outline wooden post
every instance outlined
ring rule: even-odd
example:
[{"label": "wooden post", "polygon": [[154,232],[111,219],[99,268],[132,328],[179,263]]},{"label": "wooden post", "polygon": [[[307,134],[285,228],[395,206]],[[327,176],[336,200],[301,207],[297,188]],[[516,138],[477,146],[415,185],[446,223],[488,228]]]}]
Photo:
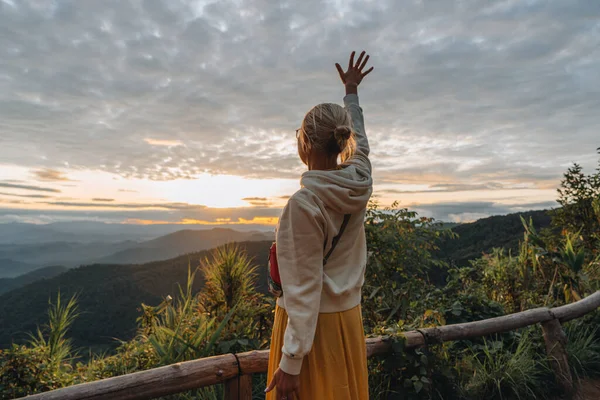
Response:
[{"label": "wooden post", "polygon": [[225,382],[225,400],[252,400],[252,375],[241,375],[236,377]]},{"label": "wooden post", "polygon": [[556,377],[558,383],[568,397],[572,396],[574,391],[573,381],[568,362],[568,358],[566,348],[567,339],[558,319],[553,319],[541,323],[548,359]]},{"label": "wooden post", "polygon": [[242,400],[252,400],[252,375],[241,375],[239,378],[240,382],[239,387],[239,399]]}]

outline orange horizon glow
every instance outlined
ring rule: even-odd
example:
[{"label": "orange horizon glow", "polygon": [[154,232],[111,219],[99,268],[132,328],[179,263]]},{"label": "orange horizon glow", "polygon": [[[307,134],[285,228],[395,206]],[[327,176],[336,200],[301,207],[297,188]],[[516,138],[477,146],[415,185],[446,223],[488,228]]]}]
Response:
[{"label": "orange horizon glow", "polygon": [[222,225],[226,224],[231,225],[256,225],[275,226],[279,221],[279,217],[254,217],[252,220],[240,218],[236,221],[234,221],[229,218],[219,218],[214,221],[210,221],[185,218],[179,221],[150,220],[144,219],[128,219],[123,222],[123,224],[134,225],[165,225],[169,224],[174,225],[204,225],[208,226],[215,225]]}]

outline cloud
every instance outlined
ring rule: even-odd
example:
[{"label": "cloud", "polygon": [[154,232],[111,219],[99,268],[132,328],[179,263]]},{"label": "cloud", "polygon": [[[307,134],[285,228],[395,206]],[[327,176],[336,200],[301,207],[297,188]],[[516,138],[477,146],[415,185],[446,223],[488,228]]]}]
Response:
[{"label": "cloud", "polygon": [[533,210],[548,209],[556,208],[559,205],[555,201],[506,204],[492,201],[471,201],[469,202],[442,202],[427,204],[411,204],[407,206],[410,209],[418,212],[423,215],[434,218],[437,220],[449,222],[469,222],[478,219],[488,217],[494,215],[502,215]]},{"label": "cloud", "polygon": [[264,207],[269,206],[273,204],[270,200],[264,197],[246,197],[248,198],[244,198],[241,200],[245,201],[254,206],[260,206]]},{"label": "cloud", "polygon": [[72,181],[65,174],[65,173],[60,171],[48,168],[32,171],[32,173],[36,180],[43,181]]},{"label": "cloud", "polygon": [[47,202],[44,204],[55,206],[59,206],[81,208],[106,208],[129,209],[152,209],[175,210],[188,210],[203,209],[207,207],[200,205],[190,205],[186,203],[114,203],[112,199],[93,199],[93,203],[74,201],[73,202],[67,201],[57,201]]},{"label": "cloud", "polygon": [[51,188],[43,187],[28,185],[17,184],[2,182],[0,182],[0,187],[6,188],[17,189],[33,191],[40,191],[45,192],[60,193],[61,191],[57,189]]},{"label": "cloud", "polygon": [[184,144],[181,141],[177,140],[172,140],[144,138],[144,141],[149,144],[155,146],[165,146],[169,147],[174,146],[180,146]]},{"label": "cloud", "polygon": [[0,192],[0,195],[5,196],[17,197],[24,198],[41,199],[45,199],[52,198],[52,196],[35,194],[27,194],[29,195],[23,194],[18,194],[10,193]]},{"label": "cloud", "polygon": [[448,184],[434,184],[429,186],[428,189],[420,190],[409,190],[387,189],[381,190],[380,193],[393,194],[407,194],[430,193],[448,193],[470,191],[511,190],[517,190],[530,189],[527,187],[512,187],[502,184],[494,182],[487,182],[489,183],[477,184],[456,183]]},{"label": "cloud", "polygon": [[375,70],[361,86],[361,99],[371,139],[374,169],[377,181],[418,180],[438,176],[449,182],[473,178],[475,184],[504,177],[514,181],[557,181],[566,164],[576,161],[593,166],[600,117],[599,32],[600,3],[588,0],[529,2],[470,0],[465,2],[427,1],[334,2],[324,1],[285,2],[274,8],[261,1],[178,2],[168,1],[39,2],[23,1],[1,4],[0,23],[5,32],[0,39],[0,129],[2,161],[35,168],[101,169],[128,177],[141,177],[159,180],[188,178],[199,172],[222,173],[258,177],[296,177],[302,168],[296,153],[293,132],[310,106],[323,101],[341,102],[342,91],[332,63],[344,62],[350,49],[368,48]]},{"label": "cloud", "polygon": [[[182,203],[139,205],[127,203],[90,203],[68,202],[51,202],[52,207],[33,207],[19,209],[13,208],[0,208],[0,222],[32,220],[49,222],[67,220],[92,220],[121,223],[188,223],[219,224],[270,224],[280,216],[281,209],[272,207],[213,208]],[[0,202],[6,202],[1,197]]]}]

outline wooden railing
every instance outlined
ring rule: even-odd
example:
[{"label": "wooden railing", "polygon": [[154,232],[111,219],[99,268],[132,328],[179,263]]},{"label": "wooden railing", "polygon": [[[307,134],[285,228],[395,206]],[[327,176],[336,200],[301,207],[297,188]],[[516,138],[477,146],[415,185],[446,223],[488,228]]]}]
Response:
[{"label": "wooden railing", "polygon": [[[68,387],[25,397],[24,399],[37,400],[96,400],[117,399],[122,400],[149,399],[217,384],[225,384],[226,399],[237,400],[250,400],[252,391],[251,374],[267,372],[268,365],[269,349],[236,354],[227,354],[179,363],[148,370]],[[600,290],[584,299],[571,304],[551,309],[545,307],[485,320],[416,330],[403,333],[406,339],[406,348],[413,348],[450,341],[465,339],[510,331],[541,323],[549,361],[558,381],[567,394],[573,390],[573,382],[569,368],[565,349],[566,337],[560,324],[578,318],[600,307]],[[366,338],[367,353],[368,357],[389,352],[392,346],[387,337]]]}]

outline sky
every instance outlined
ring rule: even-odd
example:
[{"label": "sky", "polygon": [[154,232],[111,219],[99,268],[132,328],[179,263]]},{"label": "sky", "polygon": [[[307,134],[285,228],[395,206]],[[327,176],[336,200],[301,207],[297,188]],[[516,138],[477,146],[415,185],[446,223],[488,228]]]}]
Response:
[{"label": "sky", "polygon": [[287,198],[297,190],[304,167],[296,154],[295,131],[307,110],[321,102],[342,102],[344,92],[333,63],[346,64],[351,50],[366,50],[375,69],[358,88],[371,147],[375,200],[385,206],[397,201],[398,205],[444,221],[469,221],[491,215],[555,207],[556,189],[565,170],[576,161],[592,173],[598,160],[600,112],[600,2],[587,0],[488,0],[266,1],[105,0],[101,1],[0,0],[0,221],[45,223],[62,220],[92,220],[123,223],[275,224]]}]

